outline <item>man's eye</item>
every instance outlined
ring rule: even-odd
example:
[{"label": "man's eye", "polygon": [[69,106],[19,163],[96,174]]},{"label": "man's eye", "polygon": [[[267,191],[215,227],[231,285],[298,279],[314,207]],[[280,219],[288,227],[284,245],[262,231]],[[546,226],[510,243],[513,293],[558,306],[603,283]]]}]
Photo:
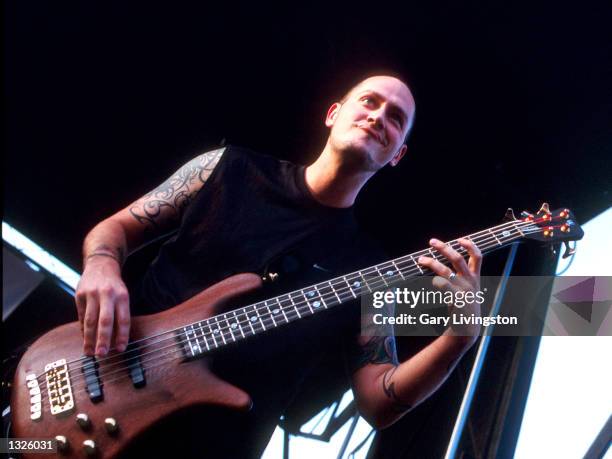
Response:
[{"label": "man's eye", "polygon": [[362,98],[362,101],[366,103],[367,105],[371,105],[374,104],[374,99],[368,96],[366,96]]}]

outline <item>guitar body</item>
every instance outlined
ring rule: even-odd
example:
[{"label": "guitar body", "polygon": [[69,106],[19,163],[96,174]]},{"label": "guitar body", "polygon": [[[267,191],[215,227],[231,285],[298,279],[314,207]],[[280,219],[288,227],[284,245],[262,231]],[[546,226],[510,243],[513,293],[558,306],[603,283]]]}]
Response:
[{"label": "guitar body", "polygon": [[[152,361],[150,365],[146,340],[140,351],[140,358],[145,370],[146,384],[142,387],[135,387],[126,364],[113,364],[111,376],[104,378],[104,366],[99,367],[104,400],[94,403],[84,385],[84,377],[79,366],[69,366],[70,378],[74,380],[71,388],[74,408],[56,415],[50,412],[49,397],[44,377],[46,365],[64,358],[67,363],[81,360],[83,340],[78,321],[58,327],[42,336],[25,353],[16,371],[11,399],[12,433],[13,437],[47,439],[61,435],[67,439],[68,447],[60,453],[61,457],[84,457],[83,441],[92,440],[95,444],[95,457],[115,457],[135,438],[161,419],[178,410],[200,404],[214,405],[236,410],[249,410],[252,401],[247,393],[215,376],[209,369],[205,359],[190,361],[175,355],[163,359],[163,363]],[[132,318],[130,336],[131,341],[153,336],[215,315],[231,301],[260,287],[261,279],[256,274],[239,274],[219,282],[178,306],[157,314]],[[32,420],[32,395],[27,376],[31,374],[42,375],[38,379],[42,401],[40,418]],[[87,414],[91,426],[84,428],[76,422],[76,415]],[[105,425],[106,418],[114,418],[119,428],[110,434]],[[110,363],[119,361],[116,353],[107,355]]]}]

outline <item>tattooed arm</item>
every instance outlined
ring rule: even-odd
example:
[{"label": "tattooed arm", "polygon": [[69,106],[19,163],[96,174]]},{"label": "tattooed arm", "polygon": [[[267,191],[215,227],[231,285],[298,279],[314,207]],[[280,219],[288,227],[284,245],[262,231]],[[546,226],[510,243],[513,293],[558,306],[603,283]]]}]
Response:
[{"label": "tattooed arm", "polygon": [[405,362],[398,363],[393,337],[360,337],[361,342],[366,339],[361,367],[352,373],[352,385],[359,411],[366,420],[376,428],[381,429],[391,425],[411,409],[423,401],[439,388],[454,368],[461,357],[469,348],[473,342],[472,337],[451,336],[450,333],[445,333]]},{"label": "tattooed arm", "polygon": [[124,350],[128,342],[130,322],[129,303],[127,289],[121,278],[121,268],[127,255],[142,245],[176,228],[186,208],[211,174],[223,154],[224,148],[202,154],[184,165],[162,184],[125,208],[96,225],[86,236],[83,247],[83,273],[76,292],[77,310],[84,336],[84,352],[88,355],[105,355],[112,345],[119,350]]},{"label": "tattooed arm", "polygon": [[[172,229],[178,224],[185,210],[212,172],[224,152],[223,148],[202,154],[184,165],[162,184],[129,206],[129,213],[132,218],[128,219],[141,233],[144,229],[144,235],[159,236]],[[136,225],[133,221],[137,222],[141,225]]]},{"label": "tattooed arm", "polygon": [[[360,359],[353,358],[352,386],[360,412],[371,424],[378,428],[384,428],[395,422],[409,410],[426,399],[442,385],[461,358],[477,339],[477,333],[466,336],[459,336],[451,327],[410,359],[398,364],[391,330],[366,330],[358,339],[361,348]],[[433,238],[430,243],[450,260],[457,273],[453,286],[462,290],[478,290],[482,256],[477,247],[469,240],[460,240],[460,244],[465,247],[470,257],[467,263],[456,251]],[[448,282],[450,269],[432,258],[421,257],[418,262],[440,276],[436,279]],[[367,323],[373,323],[366,317]],[[372,336],[377,334],[390,336]]]}]

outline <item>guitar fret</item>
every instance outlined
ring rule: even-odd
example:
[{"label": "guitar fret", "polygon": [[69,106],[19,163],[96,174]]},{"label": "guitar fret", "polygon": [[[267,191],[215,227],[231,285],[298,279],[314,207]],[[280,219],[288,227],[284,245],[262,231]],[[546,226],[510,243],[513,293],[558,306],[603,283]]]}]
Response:
[{"label": "guitar fret", "polygon": [[234,336],[233,331],[230,324],[226,313],[224,313],[222,317],[225,322],[225,323],[227,326],[227,331],[229,331],[229,333],[234,342],[236,341],[236,337]]},{"label": "guitar fret", "polygon": [[186,327],[183,328],[186,338],[189,347],[190,353],[191,351],[192,356],[195,356],[194,349],[195,351],[195,346],[191,344],[191,341],[189,337],[189,329]]},{"label": "guitar fret", "polygon": [[517,223],[513,223],[514,228],[520,233],[520,235],[524,237],[525,235],[521,229],[515,224]]},{"label": "guitar fret", "polygon": [[200,333],[204,341],[205,346],[206,344],[207,351],[210,351],[210,348],[208,344],[208,340],[206,338],[204,334],[204,330],[203,330],[201,321],[197,323],[200,330]]},{"label": "guitar fret", "polygon": [[354,299],[355,297],[356,300],[357,296],[351,287],[351,286],[346,277],[347,276],[343,276],[343,278],[347,286],[353,297]]},{"label": "guitar fret", "polygon": [[391,260],[391,262],[395,269],[399,274],[403,281],[404,279],[405,281],[405,276],[403,274],[401,270],[397,265],[395,262],[395,260]]},{"label": "guitar fret", "polygon": [[339,296],[331,282],[332,281],[327,281],[329,285],[337,299],[339,304],[343,302],[342,301]]},{"label": "guitar fret", "polygon": [[264,301],[264,304],[268,310],[269,313],[273,323],[274,327],[277,327],[277,324],[274,318],[274,314],[273,314],[271,309],[270,308],[267,304],[267,301]]},{"label": "guitar fret", "polygon": [[235,310],[231,312],[233,312],[235,320],[237,320],[233,323],[237,326],[233,328],[238,328],[243,338],[245,338],[245,335],[243,331],[242,326],[239,321],[238,317],[235,311]]},{"label": "guitar fret", "polygon": [[198,350],[198,353],[202,354],[202,349],[198,340],[196,331],[193,324],[190,325],[190,326],[192,334],[194,337],[195,342]]},{"label": "guitar fret", "polygon": [[[245,317],[246,322],[249,326],[251,330],[253,335],[256,333],[251,320],[247,312],[247,307],[243,308],[243,313]],[[247,331],[248,333],[248,330]]]},{"label": "guitar fret", "polygon": [[363,275],[362,277],[360,272],[359,274],[353,274],[354,276],[349,282],[349,287],[354,294],[356,298],[357,298],[361,296],[363,280]]},{"label": "guitar fret", "polygon": [[323,305],[326,309],[333,305],[337,304],[337,296],[334,291],[333,287],[329,281],[318,284],[315,287],[318,292],[321,299],[323,303]]},{"label": "guitar fret", "polygon": [[323,297],[323,296],[319,290],[317,286],[318,285],[314,285],[314,289],[315,289],[319,297],[319,298],[325,309],[328,307]]},{"label": "guitar fret", "polygon": [[257,306],[255,305],[253,305],[253,310],[254,310],[258,320],[262,327],[262,331],[265,331],[266,329],[265,325],[263,322],[259,313],[259,310]]},{"label": "guitar fret", "polygon": [[206,324],[207,325],[209,330],[209,334],[213,341],[215,348],[219,348],[219,344],[218,344],[211,326],[209,322],[210,319],[207,319]]},{"label": "guitar fret", "polygon": [[286,323],[289,323],[289,319],[288,319],[283,306],[280,301],[279,297],[277,297],[276,300],[279,306],[280,310],[283,315],[285,319]]},{"label": "guitar fret", "polygon": [[224,334],[221,330],[221,328],[217,316],[214,316],[216,327],[214,331],[213,329],[213,335],[215,334],[220,335],[224,344],[227,344]]},{"label": "guitar fret", "polygon": [[341,304],[354,298],[355,298],[354,294],[350,286],[344,277],[340,277],[336,279],[331,279],[336,282],[329,281],[332,287],[334,293],[338,299],[338,304]]},{"label": "guitar fret", "polygon": [[[358,271],[358,273],[360,276],[362,281],[368,289],[370,293],[372,290],[365,279],[365,278],[362,272],[360,271]],[[360,288],[360,285],[359,286]]]},{"label": "guitar fret", "polygon": [[386,281],[383,274],[381,274],[377,264],[374,268],[385,285],[386,286],[388,287],[389,285]]},{"label": "guitar fret", "polygon": [[[308,307],[310,310],[311,314],[315,313],[314,312],[310,303],[303,290],[301,290],[302,295],[304,298]],[[311,291],[313,294],[314,297],[314,292]]]},{"label": "guitar fret", "polygon": [[497,237],[494,232],[490,229],[488,229],[488,232],[492,235],[499,245],[503,245],[502,244]]},{"label": "guitar fret", "polygon": [[417,262],[411,254],[410,257],[413,262],[420,272],[420,274],[424,274],[424,272],[420,265]]},{"label": "guitar fret", "polygon": [[301,318],[301,315],[290,293],[289,296],[288,294],[290,300],[293,305],[293,307],[295,311],[297,314],[298,318]]}]

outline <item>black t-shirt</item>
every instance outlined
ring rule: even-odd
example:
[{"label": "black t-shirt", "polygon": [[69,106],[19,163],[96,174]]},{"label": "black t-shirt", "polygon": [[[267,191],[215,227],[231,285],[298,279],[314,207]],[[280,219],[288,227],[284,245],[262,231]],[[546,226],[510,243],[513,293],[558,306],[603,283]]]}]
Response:
[{"label": "black t-shirt", "polygon": [[[231,146],[226,148],[220,161],[187,210],[177,233],[166,242],[147,271],[137,291],[133,293],[133,313],[148,313],[166,309],[184,301],[205,288],[233,274],[244,272],[263,274],[267,271],[279,272],[278,280],[264,288],[259,297],[270,297],[334,277],[381,261],[384,253],[359,231],[351,208],[332,208],[319,204],[309,192],[304,179],[305,167],[252,152],[242,148]],[[235,413],[208,407],[194,409],[168,420],[151,432],[143,442],[158,453],[163,446],[154,441],[161,434],[179,436],[190,457],[197,445],[202,444],[200,457],[260,457],[282,413],[309,380],[323,358],[335,360],[334,367],[343,372],[342,350],[355,345],[355,338],[359,331],[359,306],[347,304],[255,337],[224,353],[212,362],[215,373],[248,392],[253,400],[253,409],[248,413]]]}]

